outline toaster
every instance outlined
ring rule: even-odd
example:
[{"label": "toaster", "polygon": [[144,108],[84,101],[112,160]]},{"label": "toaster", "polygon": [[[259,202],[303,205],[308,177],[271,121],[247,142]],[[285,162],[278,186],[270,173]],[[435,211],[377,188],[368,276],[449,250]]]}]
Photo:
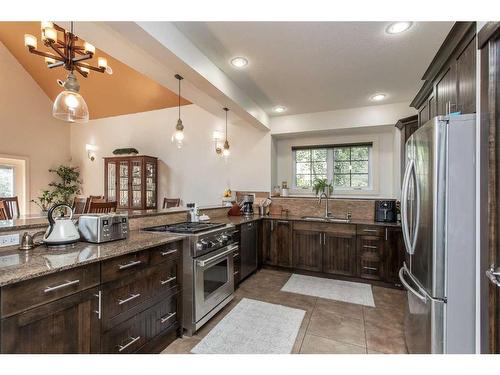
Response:
[{"label": "toaster", "polygon": [[80,216],[78,222],[78,227],[81,238],[85,241],[93,243],[102,243],[117,240],[125,239],[128,237],[129,229],[128,215],[114,213],[112,214],[105,213],[101,214],[85,214]]}]

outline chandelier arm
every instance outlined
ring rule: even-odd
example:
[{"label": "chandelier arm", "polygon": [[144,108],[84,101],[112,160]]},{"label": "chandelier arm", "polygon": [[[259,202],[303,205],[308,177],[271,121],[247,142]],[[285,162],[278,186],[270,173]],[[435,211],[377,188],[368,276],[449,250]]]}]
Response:
[{"label": "chandelier arm", "polygon": [[34,54],[37,55],[45,57],[52,58],[59,61],[65,61],[65,58],[63,57],[58,56],[48,52],[40,51],[36,49],[30,47],[29,52]]},{"label": "chandelier arm", "polygon": [[53,23],[53,26],[56,30],[61,32],[65,32],[65,29],[55,23]]},{"label": "chandelier arm", "polygon": [[92,55],[90,54],[86,54],[84,55],[80,55],[82,56],[72,58],[72,62],[74,63],[78,63],[76,62],[87,60],[92,58]]},{"label": "chandelier arm", "polygon": [[91,70],[92,70],[103,73],[104,71],[105,73],[105,68],[94,67],[94,66],[77,62],[73,65],[75,66],[87,68]]},{"label": "chandelier arm", "polygon": [[50,64],[49,64],[46,66],[50,69],[62,66],[65,64],[64,61],[58,61],[58,62]]},{"label": "chandelier arm", "polygon": [[57,53],[60,57],[66,61],[67,60],[67,56],[56,47],[52,44],[54,43],[50,43],[49,46],[49,47]]},{"label": "chandelier arm", "polygon": [[88,73],[81,70],[80,67],[79,67],[75,65],[74,67],[76,71],[84,77],[87,78]]}]

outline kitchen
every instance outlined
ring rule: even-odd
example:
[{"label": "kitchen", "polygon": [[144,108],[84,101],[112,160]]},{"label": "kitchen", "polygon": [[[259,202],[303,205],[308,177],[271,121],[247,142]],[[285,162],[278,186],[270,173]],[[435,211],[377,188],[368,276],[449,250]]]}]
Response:
[{"label": "kitchen", "polygon": [[[498,274],[483,251],[487,240],[478,223],[488,219],[487,205],[479,205],[492,194],[484,186],[485,131],[478,131],[478,94],[494,88],[481,84],[479,46],[489,46],[498,35],[498,23],[463,22],[180,22],[0,21],[0,66],[5,74],[1,87],[0,194],[0,350],[2,354],[398,354],[455,354],[496,353],[495,335],[489,336],[488,296]],[[301,69],[313,56],[315,71]]]}]

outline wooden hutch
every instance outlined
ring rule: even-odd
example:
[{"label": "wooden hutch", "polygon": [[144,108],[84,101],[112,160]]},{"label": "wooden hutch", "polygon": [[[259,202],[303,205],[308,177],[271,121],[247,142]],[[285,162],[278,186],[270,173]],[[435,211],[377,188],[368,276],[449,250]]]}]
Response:
[{"label": "wooden hutch", "polygon": [[104,157],[104,175],[105,195],[106,201],[117,201],[117,209],[124,209],[144,210],[157,208],[158,159],[154,157],[142,155],[135,155],[131,156]]}]

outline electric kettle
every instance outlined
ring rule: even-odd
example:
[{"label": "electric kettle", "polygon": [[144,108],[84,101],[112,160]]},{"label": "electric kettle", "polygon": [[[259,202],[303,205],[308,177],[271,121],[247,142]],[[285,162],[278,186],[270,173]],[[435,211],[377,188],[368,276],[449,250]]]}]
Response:
[{"label": "electric kettle", "polygon": [[[49,246],[65,245],[77,242],[80,238],[78,230],[72,219],[73,217],[73,212],[71,207],[66,204],[57,204],[50,208],[48,214],[49,226],[43,238],[44,243]],[[65,217],[63,213],[58,217],[54,218],[54,213],[59,209],[64,208],[68,208],[71,213],[69,218]]]}]

